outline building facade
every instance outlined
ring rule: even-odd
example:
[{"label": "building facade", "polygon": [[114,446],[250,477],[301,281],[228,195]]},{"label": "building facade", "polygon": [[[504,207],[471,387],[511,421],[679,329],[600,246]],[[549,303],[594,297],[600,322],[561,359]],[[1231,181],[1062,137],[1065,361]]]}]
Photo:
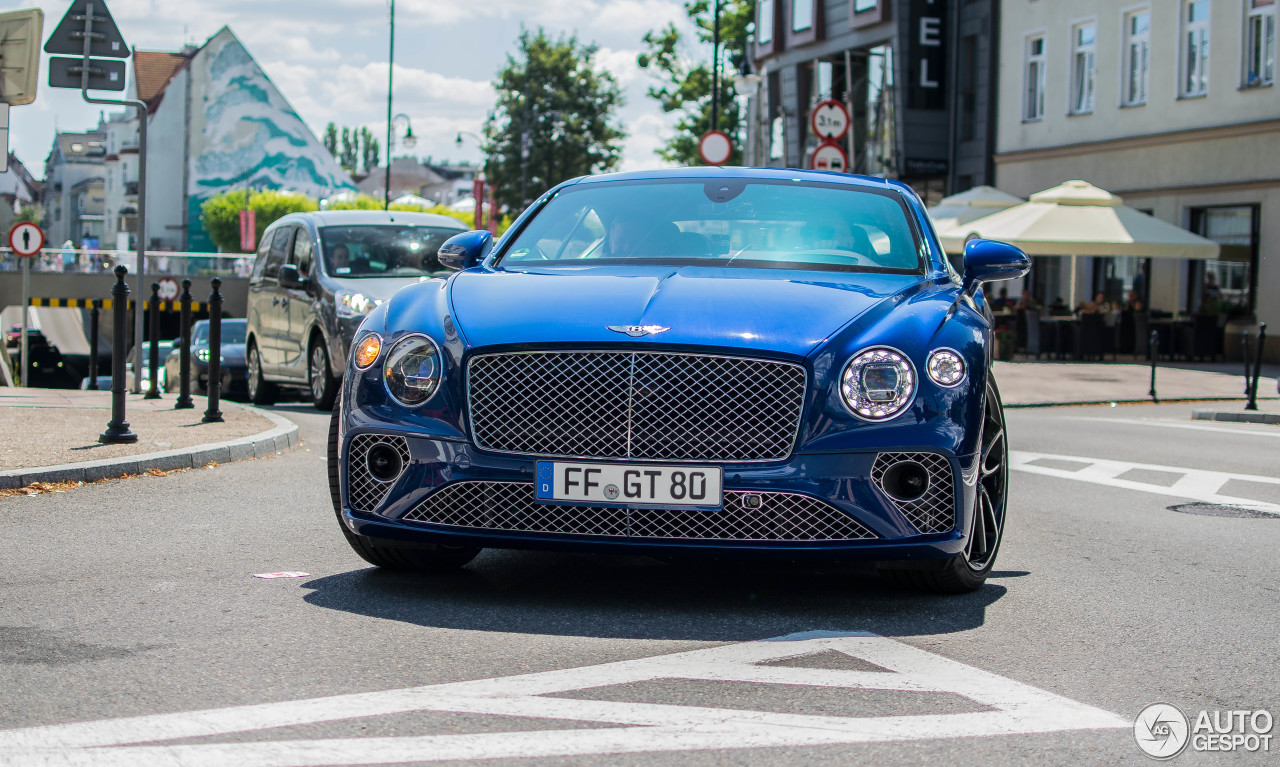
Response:
[{"label": "building facade", "polygon": [[[1280,323],[1280,94],[1276,89],[1277,3],[1273,0],[1149,0],[1114,4],[1105,0],[1005,0],[1000,5],[998,134],[995,158],[997,187],[1022,197],[1070,179],[1082,179],[1122,196],[1126,204],[1219,242],[1222,254],[1214,261],[1108,258],[1082,259],[1076,278],[1077,296],[1106,292],[1113,297],[1138,289],[1149,307],[1174,313],[1221,312],[1241,325],[1256,320]],[[1036,268],[1031,288],[1043,302],[1068,291],[1065,259],[1044,259]],[[1280,345],[1271,344],[1267,358],[1280,361]]]},{"label": "building facade", "polygon": [[[78,248],[84,235],[102,237],[101,220],[94,221],[97,229],[86,231],[82,226],[84,211],[81,207],[90,205],[94,199],[100,197],[106,152],[106,135],[100,131],[83,132],[60,132],[55,135],[53,147],[45,163],[45,187],[43,203],[46,241],[52,247],[60,247],[68,241]],[[99,192],[89,194],[95,178]],[[99,220],[102,212],[100,208],[97,212]]]},{"label": "building facade", "polygon": [[[822,144],[838,143],[847,158],[846,172],[899,178],[910,183],[930,202],[977,185],[993,183],[995,40],[995,0],[758,0],[751,59],[761,82],[749,98],[745,158],[746,164],[775,167],[829,167],[817,153]],[[823,141],[812,122],[814,106],[829,99],[843,103],[850,116],[850,129],[840,141]]]}]

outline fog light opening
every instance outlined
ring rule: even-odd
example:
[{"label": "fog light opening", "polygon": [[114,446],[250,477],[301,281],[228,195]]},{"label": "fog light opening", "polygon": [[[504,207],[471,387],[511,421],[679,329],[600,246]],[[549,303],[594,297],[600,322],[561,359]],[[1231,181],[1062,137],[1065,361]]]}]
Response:
[{"label": "fog light opening", "polygon": [[372,446],[366,456],[366,465],[371,477],[380,482],[390,482],[400,475],[403,465],[399,451],[391,445],[383,443]]},{"label": "fog light opening", "polygon": [[910,502],[918,500],[925,495],[929,486],[929,475],[927,469],[919,463],[912,461],[904,461],[893,465],[885,471],[882,482],[885,492],[895,500],[903,502]]}]

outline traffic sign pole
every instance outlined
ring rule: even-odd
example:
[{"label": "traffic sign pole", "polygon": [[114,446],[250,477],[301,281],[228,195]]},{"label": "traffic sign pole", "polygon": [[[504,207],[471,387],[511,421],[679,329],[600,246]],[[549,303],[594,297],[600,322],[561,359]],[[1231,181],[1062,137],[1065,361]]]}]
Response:
[{"label": "traffic sign pole", "polygon": [[14,225],[8,233],[8,243],[14,254],[22,259],[23,268],[22,291],[22,325],[20,347],[21,360],[20,385],[25,388],[28,384],[28,372],[30,368],[28,335],[29,331],[30,279],[30,260],[40,253],[45,243],[44,232],[32,222],[24,221]]},{"label": "traffic sign pole", "polygon": [[23,264],[22,295],[22,331],[20,352],[21,358],[20,384],[23,389],[28,387],[28,371],[30,367],[28,335],[28,322],[30,295],[30,258],[25,256],[22,260]]}]

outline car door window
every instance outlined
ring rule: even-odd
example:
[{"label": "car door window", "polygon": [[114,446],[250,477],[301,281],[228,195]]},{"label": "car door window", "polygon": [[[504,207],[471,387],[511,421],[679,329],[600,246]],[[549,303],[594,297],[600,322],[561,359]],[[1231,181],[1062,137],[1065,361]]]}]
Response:
[{"label": "car door window", "polygon": [[305,230],[299,229],[293,243],[289,263],[296,266],[301,277],[305,279],[309,277],[313,258],[313,251],[311,239]]},{"label": "car door window", "polygon": [[277,229],[268,231],[264,234],[259,244],[257,255],[250,279],[251,283],[259,283],[263,277],[270,252],[273,239],[281,230]]},{"label": "car door window", "polygon": [[277,279],[279,268],[284,262],[290,246],[295,227],[283,227],[276,234],[273,240],[264,269],[263,276],[270,279]]}]

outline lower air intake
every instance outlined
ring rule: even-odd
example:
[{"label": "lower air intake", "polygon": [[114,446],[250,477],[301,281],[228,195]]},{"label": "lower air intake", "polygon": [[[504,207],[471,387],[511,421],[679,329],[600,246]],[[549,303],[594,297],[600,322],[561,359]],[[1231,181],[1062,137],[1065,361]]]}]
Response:
[{"label": "lower air intake", "polygon": [[[348,505],[353,511],[372,512],[384,501],[393,484],[409,463],[410,455],[406,439],[400,436],[377,434],[359,434],[350,440],[347,455],[347,483]],[[375,459],[388,450],[395,451],[388,454],[399,459],[398,467],[391,461],[395,473],[389,475],[381,468],[388,465],[387,461],[375,461],[371,467],[370,454],[372,450]],[[375,476],[375,471],[383,472],[383,477]]]},{"label": "lower air intake", "polygon": [[[955,528],[955,485],[951,463],[939,453],[912,453],[881,453],[875,459],[871,473],[872,482],[893,504],[921,534],[948,532]],[[922,494],[908,493],[900,486],[894,486],[895,470],[911,464],[916,464],[923,468],[927,478]]]}]

